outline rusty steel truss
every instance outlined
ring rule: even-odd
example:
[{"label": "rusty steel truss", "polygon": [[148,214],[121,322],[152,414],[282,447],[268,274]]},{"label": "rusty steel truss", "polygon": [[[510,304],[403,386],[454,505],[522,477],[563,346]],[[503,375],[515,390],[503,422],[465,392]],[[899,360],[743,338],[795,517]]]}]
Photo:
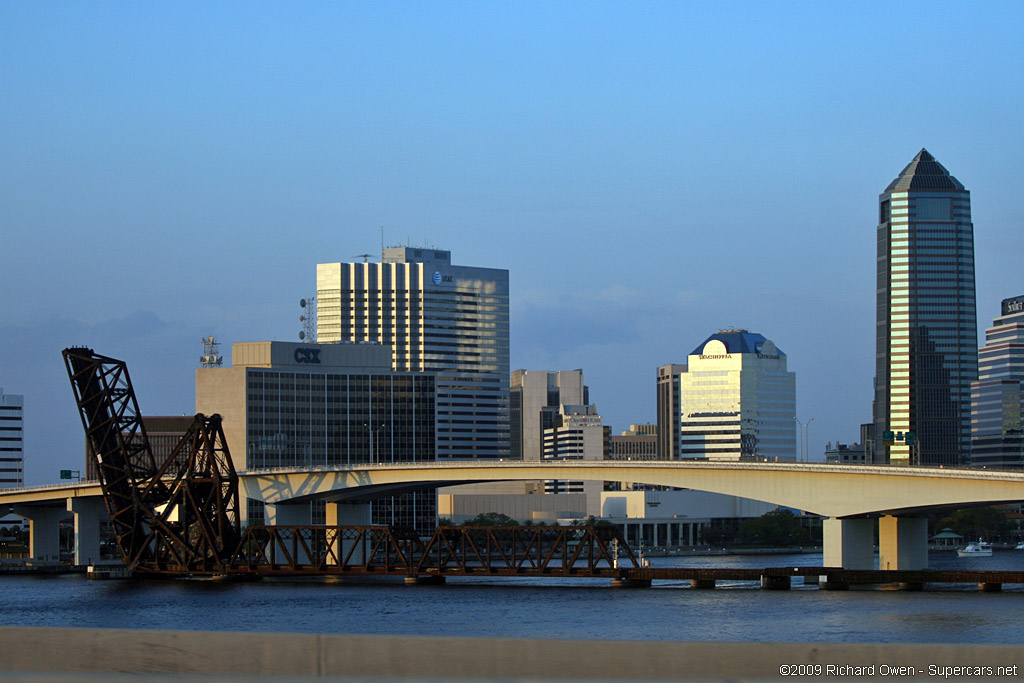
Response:
[{"label": "rusty steel truss", "polygon": [[68,348],[62,352],[99,477],[116,541],[126,566],[138,573],[218,573],[227,570],[226,562],[238,546],[241,534],[238,507],[238,478],[225,442],[220,415],[206,416],[199,414],[170,456],[160,463],[154,458],[125,362],[94,353],[88,348]]},{"label": "rusty steel truss", "polygon": [[375,575],[434,576],[543,576],[618,577],[624,571],[640,565],[615,528],[583,526],[569,527],[439,527],[429,539],[387,527],[369,526],[279,526],[248,528],[228,568],[230,573],[251,574]]}]

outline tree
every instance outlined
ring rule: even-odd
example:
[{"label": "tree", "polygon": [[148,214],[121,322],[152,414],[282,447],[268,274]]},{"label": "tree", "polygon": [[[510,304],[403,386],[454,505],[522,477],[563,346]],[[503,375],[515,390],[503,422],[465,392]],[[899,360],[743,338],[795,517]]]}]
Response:
[{"label": "tree", "polygon": [[801,526],[798,519],[790,510],[778,509],[767,513],[759,518],[744,520],[739,527],[738,538],[745,542],[754,545],[781,547],[804,544],[810,541],[807,530]]},{"label": "tree", "polygon": [[1008,535],[1012,528],[1012,523],[1004,512],[994,507],[976,507],[958,510],[941,521],[941,525],[949,527],[968,540],[981,539],[990,540],[999,539]]},{"label": "tree", "polygon": [[463,526],[471,527],[490,526],[519,526],[519,523],[514,519],[501,513],[491,512],[480,514],[463,522]]}]

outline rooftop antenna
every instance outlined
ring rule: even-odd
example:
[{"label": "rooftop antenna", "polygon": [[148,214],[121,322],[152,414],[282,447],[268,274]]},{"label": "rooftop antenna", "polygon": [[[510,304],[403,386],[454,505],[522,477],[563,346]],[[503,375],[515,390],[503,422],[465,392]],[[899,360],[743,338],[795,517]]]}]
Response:
[{"label": "rooftop antenna", "polygon": [[203,354],[200,358],[200,368],[222,367],[223,363],[223,358],[219,353],[219,344],[213,336],[202,337],[202,342],[204,349]]},{"label": "rooftop antenna", "polygon": [[303,328],[298,334],[300,341],[315,343],[317,340],[317,335],[316,322],[317,318],[316,299],[314,295],[308,299],[300,299],[299,306],[303,309],[303,313],[299,316],[299,320],[303,324]]}]

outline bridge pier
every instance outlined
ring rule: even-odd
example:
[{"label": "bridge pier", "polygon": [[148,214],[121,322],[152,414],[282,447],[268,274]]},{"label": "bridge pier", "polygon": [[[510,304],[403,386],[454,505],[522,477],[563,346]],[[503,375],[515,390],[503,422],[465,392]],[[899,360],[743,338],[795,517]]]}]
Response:
[{"label": "bridge pier", "polygon": [[29,520],[30,525],[29,530],[30,537],[29,554],[33,560],[58,562],[60,558],[60,522],[68,516],[67,509],[15,504],[13,508],[13,513]]},{"label": "bridge pier", "polygon": [[827,567],[836,567],[847,569],[870,570],[874,569],[874,520],[870,518],[826,518],[823,522],[823,565]]},{"label": "bridge pier", "polygon": [[308,501],[298,503],[282,502],[265,504],[265,525],[270,526],[307,526],[312,523],[310,505]]},{"label": "bridge pier", "polygon": [[879,570],[917,570],[926,569],[928,565],[928,554],[927,545],[928,539],[927,520],[923,518],[886,515],[879,519]]},{"label": "bridge pier", "polygon": [[691,584],[691,588],[698,589],[714,589],[716,586],[716,581],[713,579],[691,579],[690,586]]},{"label": "bridge pier", "polygon": [[[326,526],[369,526],[372,522],[371,506],[370,502],[362,503],[352,503],[326,502]],[[340,564],[350,552],[356,541],[338,538],[334,544],[333,550]],[[350,563],[361,564],[365,562],[368,552],[365,546],[351,553]],[[409,579],[414,577],[407,577],[406,583],[409,583]]]},{"label": "bridge pier", "polygon": [[768,590],[789,590],[791,587],[791,580],[790,576],[763,575],[760,579],[761,588]]},{"label": "bridge pier", "polygon": [[100,563],[100,524],[102,516],[106,509],[103,499],[91,498],[67,498],[67,510],[74,514],[74,563],[79,566]]}]

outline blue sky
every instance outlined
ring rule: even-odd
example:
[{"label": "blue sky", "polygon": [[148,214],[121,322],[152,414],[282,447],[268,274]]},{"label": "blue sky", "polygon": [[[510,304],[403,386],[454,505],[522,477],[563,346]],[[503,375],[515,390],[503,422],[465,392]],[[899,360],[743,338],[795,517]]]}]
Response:
[{"label": "blue sky", "polygon": [[853,442],[872,405],[876,197],[923,146],[972,191],[980,328],[990,324],[1002,298],[1023,294],[1024,204],[1020,190],[1024,5],[1017,3],[716,3],[490,2],[476,3],[21,3],[0,1],[0,388],[26,396],[27,480],[41,484],[83,461],[83,435],[58,352],[67,345],[84,344],[128,361],[144,414],[191,413],[200,336],[213,333],[223,342],[297,338],[300,297],[314,293],[316,264],[378,252],[382,241],[447,247],[458,264],[508,268],[512,290],[512,368],[584,369],[594,403],[615,431],[655,418],[655,368],[684,358],[715,329],[740,326],[762,333],[786,352],[797,377],[799,418],[811,419],[811,453],[820,455],[826,441]]}]

